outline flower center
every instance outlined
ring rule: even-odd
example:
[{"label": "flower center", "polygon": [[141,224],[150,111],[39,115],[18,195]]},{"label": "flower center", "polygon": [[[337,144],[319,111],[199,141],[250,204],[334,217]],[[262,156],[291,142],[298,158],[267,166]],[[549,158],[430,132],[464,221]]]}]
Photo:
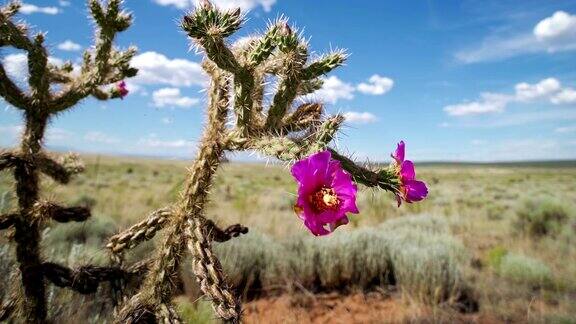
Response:
[{"label": "flower center", "polygon": [[310,195],[309,199],[310,203],[314,209],[318,212],[322,212],[326,210],[336,210],[340,204],[340,200],[333,188],[324,187]]}]

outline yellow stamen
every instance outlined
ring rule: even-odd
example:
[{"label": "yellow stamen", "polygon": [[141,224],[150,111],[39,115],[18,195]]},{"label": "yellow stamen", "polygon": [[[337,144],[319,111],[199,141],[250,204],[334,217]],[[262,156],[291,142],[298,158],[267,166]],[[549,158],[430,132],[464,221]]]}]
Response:
[{"label": "yellow stamen", "polygon": [[309,198],[310,203],[314,209],[318,212],[322,212],[326,210],[335,210],[340,206],[340,201],[333,188],[324,187],[312,194]]}]

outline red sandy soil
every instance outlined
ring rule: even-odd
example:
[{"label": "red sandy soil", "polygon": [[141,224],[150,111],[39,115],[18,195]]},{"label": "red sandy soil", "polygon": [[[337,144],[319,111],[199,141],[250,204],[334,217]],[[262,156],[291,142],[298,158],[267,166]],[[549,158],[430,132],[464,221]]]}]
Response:
[{"label": "red sandy soil", "polygon": [[246,323],[331,323],[442,323],[497,323],[498,321],[480,317],[474,314],[460,314],[456,312],[439,310],[413,303],[404,301],[398,296],[388,296],[378,293],[371,293],[365,294],[357,293],[352,295],[326,294],[315,295],[311,294],[284,295],[256,300],[246,304],[244,318]]}]

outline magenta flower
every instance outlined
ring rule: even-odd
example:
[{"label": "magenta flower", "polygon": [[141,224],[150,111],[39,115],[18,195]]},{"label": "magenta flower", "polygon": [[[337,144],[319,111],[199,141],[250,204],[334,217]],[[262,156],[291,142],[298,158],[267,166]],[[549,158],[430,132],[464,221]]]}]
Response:
[{"label": "magenta flower", "polygon": [[349,220],[346,213],[359,213],[356,203],[357,186],[353,182],[350,175],[343,170],[339,161],[333,160],[329,151],[324,151],[312,155],[294,164],[291,170],[292,174],[298,183],[298,198],[294,208],[299,218],[303,220],[306,227],[316,236],[326,235],[334,231],[338,226],[347,224]]},{"label": "magenta flower", "polygon": [[403,200],[409,203],[420,201],[426,198],[428,191],[426,184],[423,182],[415,179],[416,177],[415,170],[413,162],[409,160],[405,160],[405,144],[402,140],[397,146],[395,153],[391,156],[395,159],[395,167],[400,183],[400,193],[396,194],[399,207],[402,201]]},{"label": "magenta flower", "polygon": [[115,89],[114,89],[117,95],[118,96],[122,99],[126,96],[128,95],[129,91],[126,86],[126,85],[125,81],[120,81],[122,82],[117,83]]}]

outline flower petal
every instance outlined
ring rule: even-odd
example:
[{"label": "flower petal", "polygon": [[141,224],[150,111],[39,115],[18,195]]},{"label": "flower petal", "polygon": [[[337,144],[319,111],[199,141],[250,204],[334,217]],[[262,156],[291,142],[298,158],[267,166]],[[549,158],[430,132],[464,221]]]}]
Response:
[{"label": "flower petal", "polygon": [[405,145],[404,141],[400,141],[397,145],[397,148],[393,156],[399,165],[400,164],[404,161],[405,157]]},{"label": "flower petal", "polygon": [[413,162],[409,160],[405,160],[401,165],[400,172],[401,177],[403,181],[411,180],[415,179],[416,173],[415,175],[415,170]]},{"label": "flower petal", "polygon": [[328,224],[329,230],[330,232],[334,232],[339,226],[345,225],[349,223],[349,220],[347,216],[344,216],[336,221]]},{"label": "flower petal", "polygon": [[416,180],[409,180],[403,183],[406,191],[405,197],[407,202],[413,202],[420,201],[427,197],[428,191],[426,184],[424,182]]},{"label": "flower petal", "polygon": [[331,155],[329,151],[323,151],[310,156],[307,158],[299,161],[294,164],[291,169],[291,172],[295,179],[299,182],[301,189],[303,189],[303,193],[308,193],[325,185],[325,181]]},{"label": "flower petal", "polygon": [[317,236],[321,236],[329,234],[330,232],[324,228],[322,224],[319,223],[312,219],[306,219],[304,222],[305,225],[312,233],[313,234]]}]

